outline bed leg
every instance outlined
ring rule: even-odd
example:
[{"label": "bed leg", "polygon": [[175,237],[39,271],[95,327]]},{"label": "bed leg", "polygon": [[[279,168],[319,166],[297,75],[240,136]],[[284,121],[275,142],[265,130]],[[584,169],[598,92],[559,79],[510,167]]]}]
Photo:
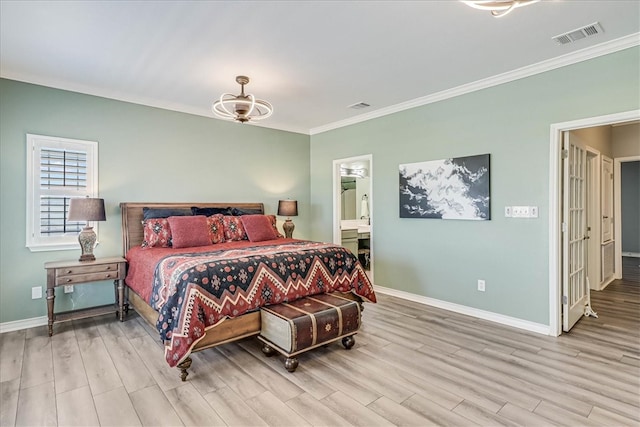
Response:
[{"label": "bed leg", "polygon": [[184,361],[177,365],[181,372],[180,371],[180,375],[182,382],[186,381],[188,374],[187,370],[189,369],[192,363],[192,359],[188,356]]}]

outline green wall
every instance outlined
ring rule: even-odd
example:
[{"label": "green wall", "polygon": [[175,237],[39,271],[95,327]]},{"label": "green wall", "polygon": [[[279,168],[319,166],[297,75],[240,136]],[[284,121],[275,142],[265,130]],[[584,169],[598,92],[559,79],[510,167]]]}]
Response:
[{"label": "green wall", "polygon": [[[640,49],[636,47],[516,81],[312,136],[311,141],[311,211],[313,227],[312,238],[318,240],[332,240],[332,160],[366,154],[373,154],[373,209],[372,213],[375,284],[424,296],[493,312],[545,325],[549,325],[549,235],[548,231],[550,124],[636,109],[640,107]],[[398,218],[398,164],[485,153],[491,154],[491,221],[468,221]],[[504,206],[531,205],[539,207],[539,219],[504,218]],[[486,292],[477,292],[477,278],[486,280]]]},{"label": "green wall", "polygon": [[[45,261],[79,258],[80,250],[32,252],[25,247],[26,221],[26,133],[99,141],[99,189],[107,208],[107,221],[99,225],[99,245],[95,251],[96,257],[121,255],[120,202],[129,201],[252,201],[263,202],[267,213],[276,213],[277,201],[283,197],[299,200],[299,215],[295,220],[295,237],[310,238],[309,187],[309,136],[223,121],[1,79],[0,84],[0,323],[37,317],[46,315],[46,299],[31,300],[31,286],[46,286]],[[59,290],[56,294],[56,311],[107,303],[113,301],[113,286],[108,281],[96,284],[75,286],[75,293],[65,295]]]},{"label": "green wall", "polygon": [[[80,250],[31,252],[25,246],[26,133],[32,133],[98,141],[100,161],[99,188],[107,206],[107,221],[100,224],[100,244],[95,252],[98,257],[121,254],[120,201],[264,201],[268,213],[275,213],[278,199],[290,197],[299,200],[295,237],[327,241],[332,240],[332,163],[334,159],[373,154],[373,213],[376,284],[432,298],[473,307],[542,324],[549,323],[548,226],[550,124],[640,108],[640,48],[636,47],[520,80],[309,137],[304,135],[238,124],[0,79],[0,323],[47,315],[45,299],[31,300],[31,286],[45,286],[44,261],[78,258]],[[491,154],[491,222],[400,219],[398,213],[398,164],[485,153]],[[112,284],[77,285],[73,294],[57,293],[56,308],[62,310],[106,303],[112,300]],[[509,205],[537,205],[540,209],[539,219],[504,219],[503,208]],[[476,291],[476,279],[486,280],[485,293]]]}]

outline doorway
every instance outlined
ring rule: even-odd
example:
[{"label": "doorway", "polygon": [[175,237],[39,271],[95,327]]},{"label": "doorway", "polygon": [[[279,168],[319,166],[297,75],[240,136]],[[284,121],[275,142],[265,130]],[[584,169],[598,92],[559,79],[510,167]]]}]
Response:
[{"label": "doorway", "polygon": [[[549,220],[549,334],[559,336],[562,332],[563,321],[562,316],[562,308],[564,296],[563,292],[563,259],[562,255],[565,248],[563,236],[568,230],[569,224],[563,223],[563,195],[562,191],[563,187],[563,138],[564,132],[578,129],[636,121],[640,119],[640,110],[626,112],[555,124],[551,125],[550,157]],[[614,274],[621,274],[617,270]]]},{"label": "doorway", "polygon": [[333,243],[346,247],[358,257],[372,283],[374,279],[374,251],[373,190],[373,163],[371,154],[333,160]]},{"label": "doorway", "polygon": [[[628,198],[630,193],[637,198],[637,180],[631,178],[636,182],[628,182],[631,180],[623,179],[622,167],[631,167],[640,163],[640,156],[628,156],[614,159],[614,196],[615,212],[626,214],[630,214],[623,217],[616,216],[614,225],[616,234],[622,238],[616,241],[615,252],[623,256],[616,257],[616,271],[620,273],[626,270],[627,274],[637,278],[640,267],[640,242],[638,242],[638,233],[637,224],[639,223],[636,210],[634,219],[633,208],[630,213],[628,208],[635,204],[633,201],[623,209],[622,203],[623,199],[623,192]],[[625,245],[624,238],[628,239]],[[622,278],[621,274],[616,278]],[[635,185],[635,195],[633,190]]]}]

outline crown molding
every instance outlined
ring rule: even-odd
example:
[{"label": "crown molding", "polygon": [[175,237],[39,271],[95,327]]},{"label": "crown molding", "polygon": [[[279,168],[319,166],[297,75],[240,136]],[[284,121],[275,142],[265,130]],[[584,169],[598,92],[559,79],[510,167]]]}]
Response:
[{"label": "crown molding", "polygon": [[528,77],[616,52],[640,45],[640,33],[634,33],[629,35],[547,60],[480,80],[401,103],[343,120],[310,129],[308,135],[314,135],[381,117],[413,108],[441,101],[480,90]]}]

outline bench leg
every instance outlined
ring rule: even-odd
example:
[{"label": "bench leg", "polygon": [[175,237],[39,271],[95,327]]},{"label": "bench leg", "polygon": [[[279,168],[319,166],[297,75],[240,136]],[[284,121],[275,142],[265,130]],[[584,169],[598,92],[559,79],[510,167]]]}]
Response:
[{"label": "bench leg", "polygon": [[264,355],[268,357],[270,357],[277,353],[276,352],[274,349],[265,343],[262,347],[261,349]]},{"label": "bench leg", "polygon": [[294,372],[298,366],[299,363],[297,358],[293,357],[288,357],[285,361],[284,365],[288,372]]},{"label": "bench leg", "polygon": [[347,336],[342,339],[342,343],[345,348],[345,349],[349,350],[350,349],[354,346],[355,342],[355,338],[352,336]]}]

